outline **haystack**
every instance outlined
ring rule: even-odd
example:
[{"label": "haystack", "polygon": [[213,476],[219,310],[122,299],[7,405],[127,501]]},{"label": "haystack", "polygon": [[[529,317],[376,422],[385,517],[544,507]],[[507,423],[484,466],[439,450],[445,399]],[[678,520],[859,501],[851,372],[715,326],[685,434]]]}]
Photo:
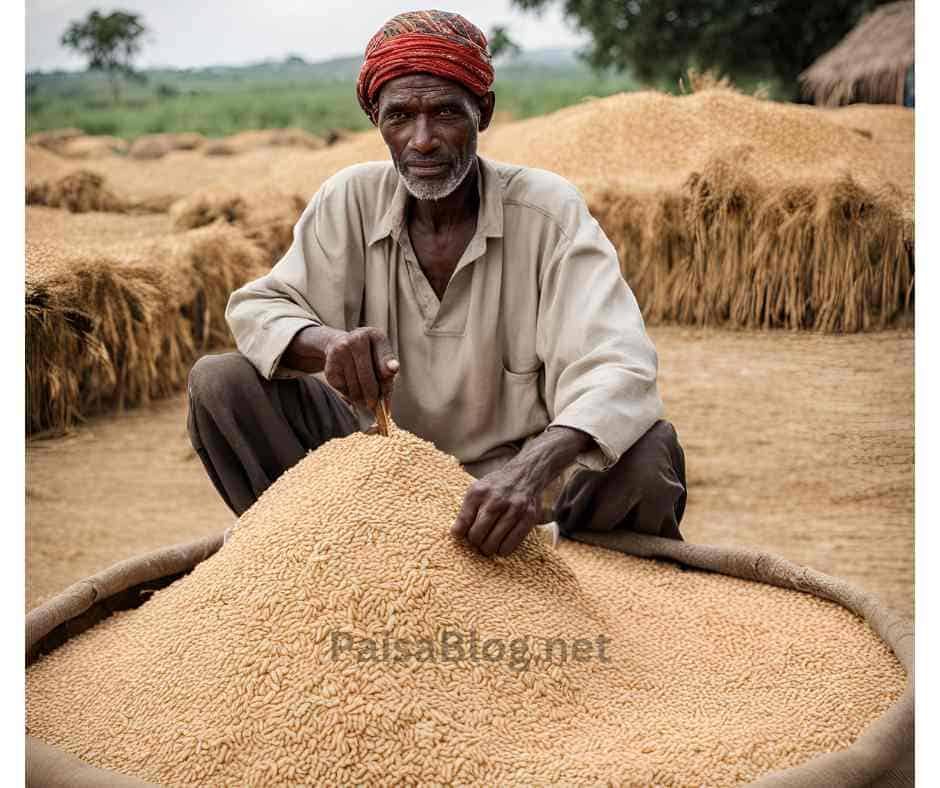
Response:
[{"label": "haystack", "polygon": [[203,189],[171,205],[170,212],[176,230],[187,230],[219,222],[234,225],[242,230],[247,237],[259,245],[269,257],[272,264],[288,250],[293,238],[293,229],[307,202],[301,195],[286,193],[271,189],[235,192],[218,189]]},{"label": "haystack", "polygon": [[47,208],[27,207],[26,279],[27,432],[65,429],[83,416],[102,410],[145,402],[183,388],[191,362],[208,348],[231,342],[223,312],[231,291],[268,269],[267,256],[235,228],[215,225],[183,233],[172,233],[169,216],[135,217],[101,213],[73,214]]},{"label": "haystack", "polygon": [[90,211],[104,211],[123,212],[129,208],[128,204],[108,189],[102,176],[86,170],[78,170],[56,180],[28,182],[26,190],[26,204],[61,208],[78,213]]},{"label": "haystack", "polygon": [[[50,635],[26,673],[28,734],[98,767],[166,786],[425,785],[600,785],[737,786],[774,773],[771,785],[862,785],[883,772],[913,740],[908,650],[886,642],[883,629],[910,638],[908,622],[865,610],[880,631],[836,601],[864,601],[841,584],[768,556],[739,552],[721,573],[640,558],[585,544],[565,544],[557,551],[531,533],[511,556],[489,560],[448,534],[472,478],[448,455],[393,426],[388,437],[358,433],[328,442],[285,473],[238,522],[224,548],[215,540],[140,560],[73,590],[26,621],[29,642]],[[96,598],[116,589],[119,574],[150,583],[147,602],[126,593],[113,600],[118,611],[93,628]],[[66,608],[77,618],[57,632],[52,628]],[[191,573],[168,584],[185,566],[186,554],[198,562]],[[716,568],[715,549],[703,548],[697,559]],[[772,578],[780,587],[728,575]],[[647,549],[668,540],[639,537]]]},{"label": "haystack", "polygon": [[[591,101],[549,115],[493,129],[481,137],[481,152],[496,159],[550,169],[570,179],[582,190],[594,214],[618,249],[625,278],[634,290],[648,320],[747,327],[812,328],[827,331],[854,331],[884,326],[911,309],[913,292],[913,122],[909,110],[869,107],[862,116],[849,109],[835,111],[765,101],[723,89],[676,97],[650,92],[623,94]],[[833,112],[849,113],[847,122],[833,121]]]},{"label": "haystack", "polygon": [[858,102],[877,104],[903,104],[907,74],[914,64],[914,1],[902,0],[878,8],[863,18],[841,43],[820,57],[799,76],[803,93],[812,98],[816,104],[833,106]]}]

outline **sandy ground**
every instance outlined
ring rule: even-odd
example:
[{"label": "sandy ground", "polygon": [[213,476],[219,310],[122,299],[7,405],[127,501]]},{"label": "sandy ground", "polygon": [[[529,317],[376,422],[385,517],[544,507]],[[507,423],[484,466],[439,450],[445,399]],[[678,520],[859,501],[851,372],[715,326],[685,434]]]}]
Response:
[{"label": "sandy ground", "polygon": [[[660,354],[661,393],[687,453],[690,494],[683,531],[689,541],[759,547],[865,587],[902,612],[913,616],[913,335],[909,330],[846,337],[782,333],[751,333],[662,327],[650,329]],[[185,432],[185,395],[146,408],[94,420],[65,437],[27,443],[26,602],[27,610],[77,580],[140,552],[223,530],[233,521],[191,450]]]}]

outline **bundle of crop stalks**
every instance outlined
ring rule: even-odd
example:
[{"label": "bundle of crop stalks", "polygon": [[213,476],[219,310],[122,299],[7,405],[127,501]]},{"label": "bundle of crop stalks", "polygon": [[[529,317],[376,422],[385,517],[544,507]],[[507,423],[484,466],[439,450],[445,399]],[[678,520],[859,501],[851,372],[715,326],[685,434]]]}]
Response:
[{"label": "bundle of crop stalks", "polygon": [[61,208],[78,213],[92,211],[125,212],[132,206],[108,189],[102,176],[86,170],[77,170],[56,180],[28,182],[26,190],[26,204]]},{"label": "bundle of crop stalks", "polygon": [[589,102],[542,117],[492,129],[481,137],[481,152],[496,159],[550,169],[572,180],[583,191],[593,212],[618,249],[624,273],[649,320],[748,327],[813,328],[826,331],[854,331],[883,326],[911,311],[913,294],[913,112],[895,107],[829,110],[764,101],[724,88],[678,97],[649,92],[623,94]]},{"label": "bundle of crop stalks", "polygon": [[26,275],[27,432],[62,431],[84,416],[107,409],[138,404],[182,389],[192,361],[207,349],[231,342],[223,310],[231,291],[266,271],[270,262],[262,250],[235,228],[215,225],[183,233],[173,233],[168,215],[137,217],[99,213],[77,214],[32,206],[27,208]]},{"label": "bundle of crop stalks", "polygon": [[27,672],[27,733],[94,765],[167,786],[403,785],[737,785],[849,747],[903,695],[907,674],[891,650],[864,621],[840,605],[806,593],[573,543],[555,550],[532,534],[508,557],[486,558],[448,534],[471,479],[455,460],[391,424],[388,437],[360,433],[328,442],[284,474],[238,522],[228,543],[176,582],[161,585],[141,606],[115,614],[35,660]]},{"label": "bundle of crop stalks", "polygon": [[263,249],[273,263],[287,251],[293,239],[293,228],[306,205],[306,200],[298,194],[289,194],[272,189],[258,190],[243,193],[217,189],[203,189],[174,203],[169,210],[176,230],[187,230],[219,222],[234,225]]}]

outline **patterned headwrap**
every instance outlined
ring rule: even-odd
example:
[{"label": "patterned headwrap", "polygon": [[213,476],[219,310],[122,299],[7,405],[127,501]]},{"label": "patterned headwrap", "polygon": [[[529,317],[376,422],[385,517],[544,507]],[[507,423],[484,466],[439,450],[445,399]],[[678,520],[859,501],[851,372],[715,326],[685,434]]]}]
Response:
[{"label": "patterned headwrap", "polygon": [[458,14],[437,10],[426,10],[399,14],[386,22],[368,43],[357,83],[357,95],[360,104],[373,123],[377,123],[377,98],[380,88],[391,79],[408,74],[429,73],[460,83],[479,96],[486,94],[493,83],[494,75],[485,35],[474,25]]}]

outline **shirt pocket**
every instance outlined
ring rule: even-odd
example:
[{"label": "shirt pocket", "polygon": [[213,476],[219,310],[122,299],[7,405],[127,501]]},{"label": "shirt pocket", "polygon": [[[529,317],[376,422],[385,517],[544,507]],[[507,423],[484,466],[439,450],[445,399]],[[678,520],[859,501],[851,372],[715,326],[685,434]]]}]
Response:
[{"label": "shirt pocket", "polygon": [[522,373],[511,370],[503,365],[503,391],[500,406],[506,420],[511,424],[510,431],[513,439],[522,439],[545,428],[549,422],[548,414],[543,401],[541,380],[542,366]]}]

